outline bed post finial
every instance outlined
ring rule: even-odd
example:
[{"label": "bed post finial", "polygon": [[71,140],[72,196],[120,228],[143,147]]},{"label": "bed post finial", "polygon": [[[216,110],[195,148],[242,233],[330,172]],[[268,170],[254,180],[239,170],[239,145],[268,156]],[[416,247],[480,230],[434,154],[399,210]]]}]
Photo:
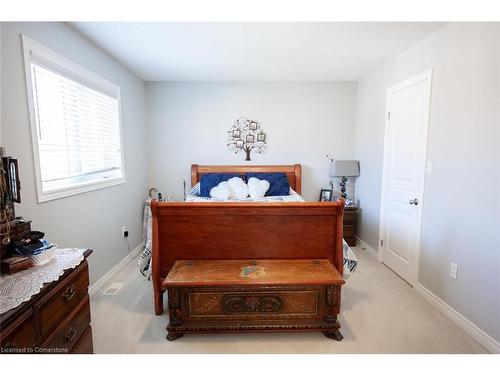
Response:
[{"label": "bed post finial", "polygon": [[191,189],[198,181],[198,164],[192,164],[191,169]]},{"label": "bed post finial", "polygon": [[301,194],[301,174],[302,176],[301,169],[301,164],[294,164],[295,185],[295,186],[294,190],[299,194]]}]

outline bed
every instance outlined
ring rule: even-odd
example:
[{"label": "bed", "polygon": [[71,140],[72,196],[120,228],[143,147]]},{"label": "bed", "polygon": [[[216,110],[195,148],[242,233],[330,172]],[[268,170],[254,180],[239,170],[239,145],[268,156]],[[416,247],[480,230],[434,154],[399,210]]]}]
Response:
[{"label": "bed", "polygon": [[[329,202],[163,202],[152,201],[151,206],[153,220],[152,273],[155,312],[158,316],[163,313],[163,295],[165,291],[164,282],[174,263],[179,260],[241,260],[264,259],[272,260],[289,259],[328,259],[342,276],[344,262],[342,233],[343,201]],[[213,166],[191,165],[191,185],[195,187],[204,173],[233,173],[237,174],[282,172],[287,175],[290,187],[299,194],[301,193],[301,165],[248,166]]]}]

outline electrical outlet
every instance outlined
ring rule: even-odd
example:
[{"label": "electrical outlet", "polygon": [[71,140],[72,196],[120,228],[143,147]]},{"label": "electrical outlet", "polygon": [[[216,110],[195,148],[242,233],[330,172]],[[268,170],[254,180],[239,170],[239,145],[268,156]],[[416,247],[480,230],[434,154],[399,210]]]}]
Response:
[{"label": "electrical outlet", "polygon": [[452,262],[450,266],[449,276],[454,279],[458,279],[457,278],[458,265],[456,263]]}]

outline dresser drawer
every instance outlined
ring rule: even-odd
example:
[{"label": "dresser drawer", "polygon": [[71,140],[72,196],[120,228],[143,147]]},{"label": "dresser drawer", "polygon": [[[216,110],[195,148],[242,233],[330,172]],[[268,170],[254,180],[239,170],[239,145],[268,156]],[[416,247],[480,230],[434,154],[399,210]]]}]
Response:
[{"label": "dresser drawer", "polygon": [[322,309],[322,287],[304,286],[300,288],[288,287],[277,287],[263,286],[261,287],[236,290],[229,288],[186,288],[184,298],[186,305],[184,320],[240,320],[253,319],[262,320],[290,318],[305,319],[318,318]]},{"label": "dresser drawer", "polygon": [[72,348],[70,352],[72,354],[93,354],[93,350],[92,331],[91,326],[88,326],[82,335]]},{"label": "dresser drawer", "polygon": [[[85,296],[77,307],[72,313],[60,326],[50,340],[48,344],[43,347],[47,349],[54,349],[53,353],[60,353],[69,352],[82,335],[86,330],[90,323],[90,308],[89,297]],[[51,352],[50,350],[46,352]]]},{"label": "dresser drawer", "polygon": [[36,341],[34,316],[31,308],[6,327],[3,327],[0,335],[0,353],[5,354],[12,353],[10,354],[19,353],[29,353],[28,349],[34,347]]},{"label": "dresser drawer", "polygon": [[59,321],[69,313],[72,308],[74,308],[87,293],[89,283],[88,272],[88,265],[85,260],[75,271],[73,275],[62,281],[61,285],[54,289],[53,293],[51,293],[37,305],[40,327],[40,335],[42,340],[46,337],[48,333],[52,331]]},{"label": "dresser drawer", "polygon": [[353,225],[344,225],[343,228],[343,237],[346,238],[353,238],[355,234],[355,226]]},{"label": "dresser drawer", "polygon": [[350,210],[348,211],[344,211],[343,220],[344,225],[352,225],[356,224],[357,215],[357,211],[355,210]]}]

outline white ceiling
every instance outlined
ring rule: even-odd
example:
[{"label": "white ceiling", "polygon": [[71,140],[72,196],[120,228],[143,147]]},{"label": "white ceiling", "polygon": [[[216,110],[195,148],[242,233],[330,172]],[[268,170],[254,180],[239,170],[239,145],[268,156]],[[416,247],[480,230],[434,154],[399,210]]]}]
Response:
[{"label": "white ceiling", "polygon": [[133,72],[146,81],[357,81],[388,59],[444,25],[443,23],[240,23],[153,23],[78,22],[69,24],[126,66]]}]

